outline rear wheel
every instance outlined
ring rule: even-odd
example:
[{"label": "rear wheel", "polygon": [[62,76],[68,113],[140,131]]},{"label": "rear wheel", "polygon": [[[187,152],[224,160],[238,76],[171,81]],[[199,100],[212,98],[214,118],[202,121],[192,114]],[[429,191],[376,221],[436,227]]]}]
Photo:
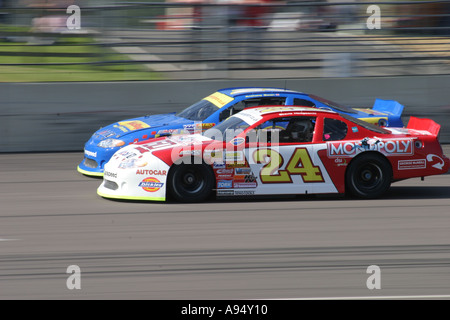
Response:
[{"label": "rear wheel", "polygon": [[372,153],[367,153],[360,156],[351,161],[346,173],[346,183],[348,191],[354,196],[362,198],[377,198],[384,194],[389,189],[392,178],[392,170],[390,164],[387,159],[380,155]]},{"label": "rear wheel", "polygon": [[173,166],[169,173],[167,186],[169,194],[174,200],[181,202],[200,202],[206,200],[211,195],[214,185],[214,174],[211,168],[205,164],[180,164]]}]

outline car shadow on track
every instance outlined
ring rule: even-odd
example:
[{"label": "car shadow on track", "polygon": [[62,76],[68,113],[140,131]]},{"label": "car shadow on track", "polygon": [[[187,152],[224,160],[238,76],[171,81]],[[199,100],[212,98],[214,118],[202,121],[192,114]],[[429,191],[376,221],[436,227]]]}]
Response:
[{"label": "car shadow on track", "polygon": [[[228,197],[218,197],[212,196],[202,203],[229,203],[252,202],[277,202],[300,201],[327,201],[345,200],[349,201],[354,200],[365,200],[360,198],[339,194],[315,194],[311,195],[272,195],[250,196]],[[388,193],[377,199],[384,200],[397,200],[420,199],[450,199],[450,186],[430,187],[402,186],[397,186],[393,185],[387,192]],[[114,202],[137,203],[154,203],[150,201],[138,200],[114,199],[106,199]],[[174,204],[179,205],[180,203],[170,199],[165,202],[153,202],[156,203],[164,203],[168,205]]]},{"label": "car shadow on track", "polygon": [[393,185],[390,189],[383,197],[385,199],[446,199],[450,198],[450,186],[417,187],[409,186],[397,186]]},{"label": "car shadow on track", "polygon": [[[272,202],[277,201],[281,202],[290,201],[328,201],[345,200],[349,201],[352,200],[365,200],[360,198],[347,195],[337,194],[320,194],[316,195],[297,195],[275,196],[257,196],[249,197],[227,198],[211,198],[206,202],[215,203],[238,202]],[[396,185],[390,187],[386,194],[377,199],[401,200],[416,199],[450,199],[450,186],[428,187],[404,186],[394,186]]]}]

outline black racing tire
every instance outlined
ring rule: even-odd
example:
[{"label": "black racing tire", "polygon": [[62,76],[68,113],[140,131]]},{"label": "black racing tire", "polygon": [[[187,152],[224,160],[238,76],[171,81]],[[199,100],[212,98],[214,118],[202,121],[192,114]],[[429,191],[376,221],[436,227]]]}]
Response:
[{"label": "black racing tire", "polygon": [[167,181],[167,187],[169,198],[179,202],[187,202],[192,203],[205,201],[211,194],[214,187],[215,181],[214,173],[211,167],[205,164],[174,164],[169,173]]},{"label": "black racing tire", "polygon": [[384,194],[390,187],[392,179],[392,168],[388,160],[382,155],[371,152],[369,153],[363,154],[352,160],[349,165],[346,172],[346,181],[347,191],[352,195],[356,197],[369,199],[378,198]]}]

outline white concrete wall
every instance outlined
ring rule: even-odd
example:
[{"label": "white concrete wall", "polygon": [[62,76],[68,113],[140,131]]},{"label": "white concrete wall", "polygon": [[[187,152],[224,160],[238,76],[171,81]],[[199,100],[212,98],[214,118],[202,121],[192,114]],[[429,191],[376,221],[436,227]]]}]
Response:
[{"label": "white concrete wall", "polygon": [[283,79],[224,81],[114,82],[108,83],[46,83],[36,84],[14,83],[0,83],[0,152],[82,151],[85,142],[98,128],[119,120],[150,114],[178,111],[220,88],[242,86],[276,86],[316,94],[343,104],[371,107],[375,98],[391,99],[396,100],[405,105],[404,116],[414,115],[422,117],[430,117],[442,125],[441,136],[441,143],[450,143],[450,75],[448,76],[385,77],[357,78],[288,80],[286,84]]}]

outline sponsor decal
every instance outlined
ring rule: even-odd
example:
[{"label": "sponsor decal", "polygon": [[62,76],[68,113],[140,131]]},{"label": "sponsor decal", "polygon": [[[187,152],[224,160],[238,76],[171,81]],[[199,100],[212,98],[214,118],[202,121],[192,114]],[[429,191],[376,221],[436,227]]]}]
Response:
[{"label": "sponsor decal", "polygon": [[351,157],[365,151],[378,151],[388,156],[393,155],[412,155],[414,151],[412,141],[412,139],[402,139],[382,140],[374,138],[365,138],[361,141],[335,142],[327,142],[327,151],[328,157]]},{"label": "sponsor decal", "polygon": [[93,152],[91,151],[85,150],[85,155],[91,157],[96,158],[97,156],[97,152]]},{"label": "sponsor decal", "polygon": [[257,178],[256,177],[255,175],[251,174],[247,175],[235,175],[234,177],[234,181],[237,182],[255,182]]},{"label": "sponsor decal", "polygon": [[234,173],[233,169],[220,168],[222,169],[216,169],[216,177],[220,179],[231,179],[233,177],[233,173]]},{"label": "sponsor decal", "polygon": [[105,139],[115,135],[115,133],[113,131],[109,130],[103,130],[103,131],[96,133]]},{"label": "sponsor decal", "polygon": [[234,100],[235,99],[227,95],[223,94],[219,92],[216,92],[205,98],[203,99],[210,102],[216,106],[216,107],[221,108],[227,104]]},{"label": "sponsor decal", "polygon": [[203,154],[204,160],[208,162],[209,163],[214,163],[214,168],[224,168],[225,166],[222,149],[205,149]]},{"label": "sponsor decal", "polygon": [[244,155],[243,151],[226,151],[225,154],[225,161],[228,162],[243,162],[244,160]]},{"label": "sponsor decal", "polygon": [[117,173],[110,172],[108,171],[104,171],[104,177],[118,178],[117,177]]},{"label": "sponsor decal", "polygon": [[191,144],[200,144],[202,143],[201,136],[200,137],[195,135],[176,135],[178,136],[173,136],[169,139],[168,140],[172,141],[174,143],[178,143],[186,145]]},{"label": "sponsor decal", "polygon": [[232,190],[217,190],[217,195],[220,196],[232,196],[234,195],[234,191]]},{"label": "sponsor decal", "polygon": [[164,140],[152,142],[144,145],[137,146],[134,148],[142,154],[143,154],[150,151],[160,149],[167,148],[177,144],[176,142],[172,141],[169,139],[164,139]]},{"label": "sponsor decal", "polygon": [[228,174],[232,175],[233,173],[233,169],[229,169],[221,168],[223,169],[219,169],[215,172],[217,172],[217,174]]},{"label": "sponsor decal", "polygon": [[120,129],[122,132],[126,133],[128,132],[127,128],[124,127],[119,125],[115,125],[112,127]]},{"label": "sponsor decal", "polygon": [[121,151],[117,153],[116,154],[114,157],[116,159],[118,159],[122,157],[122,158],[127,159],[131,158],[137,155],[136,153],[130,151],[124,150],[126,151]]},{"label": "sponsor decal", "polygon": [[201,150],[181,150],[179,153],[179,155],[180,157],[192,155],[197,156],[201,155]]},{"label": "sponsor decal", "polygon": [[144,122],[143,121],[135,120],[133,121],[126,121],[118,122],[119,125],[124,127],[132,131],[141,129],[150,128],[150,126]]},{"label": "sponsor decal", "polygon": [[255,182],[234,182],[233,187],[236,188],[255,188],[257,187],[257,183]]},{"label": "sponsor decal", "polygon": [[201,130],[206,130],[211,128],[215,126],[215,123],[199,123],[201,124],[197,124],[197,128],[201,128]]},{"label": "sponsor decal", "polygon": [[155,137],[155,138],[159,137],[163,135],[170,135],[174,134],[181,133],[182,130],[180,129],[164,129],[156,132]]},{"label": "sponsor decal", "polygon": [[214,123],[205,123],[200,122],[196,123],[184,125],[183,126],[184,132],[191,133],[201,133],[201,132],[211,128],[216,124]]},{"label": "sponsor decal", "polygon": [[141,169],[137,169],[136,174],[137,175],[150,175],[155,176],[160,175],[164,176],[167,175],[167,171],[165,170],[151,170]]},{"label": "sponsor decal", "polygon": [[418,169],[425,169],[426,167],[426,159],[418,159],[414,160],[399,160],[398,163],[398,170]]},{"label": "sponsor decal", "polygon": [[235,116],[241,119],[250,124],[258,121],[263,118],[254,110],[253,110],[249,109],[251,110],[245,110],[235,114]]},{"label": "sponsor decal", "polygon": [[234,190],[234,195],[254,195],[255,193],[255,191],[242,191],[236,190],[235,192]]},{"label": "sponsor decal", "polygon": [[244,182],[256,182],[257,178],[255,175],[251,174],[249,175],[245,175],[244,178]]},{"label": "sponsor decal", "polygon": [[217,183],[217,188],[220,189],[227,189],[232,188],[232,181],[230,180],[219,180]]},{"label": "sponsor decal", "polygon": [[251,168],[247,167],[248,168],[235,168],[234,171],[235,169],[235,174],[238,175],[245,175],[250,174],[252,173]]},{"label": "sponsor decal", "polygon": [[213,168],[216,169],[222,168],[226,168],[226,164],[222,162],[221,163],[217,162],[214,162],[213,164]]},{"label": "sponsor decal", "polygon": [[233,168],[246,167],[249,165],[245,162],[234,162],[228,163],[227,161],[226,166],[228,168]]},{"label": "sponsor decal", "polygon": [[233,175],[229,174],[219,174],[215,176],[217,177],[215,178],[220,179],[233,179]]},{"label": "sponsor decal", "polygon": [[159,190],[159,189],[163,187],[164,183],[161,183],[157,178],[151,177],[147,177],[140,182],[138,186],[143,188],[145,191],[150,192],[155,192]]},{"label": "sponsor decal", "polygon": [[142,155],[141,157],[135,158],[123,159],[119,166],[120,169],[126,169],[138,167],[145,167],[148,163],[144,160],[142,159]]},{"label": "sponsor decal", "polygon": [[334,161],[336,165],[336,166],[340,167],[338,166],[346,166],[348,165],[347,160],[346,158],[342,159],[343,158],[336,158]]},{"label": "sponsor decal", "polygon": [[427,155],[427,159],[429,162],[433,162],[433,159],[437,159],[440,161],[436,163],[431,166],[437,169],[442,170],[445,164],[445,163],[443,159],[437,155],[433,154],[429,154]]},{"label": "sponsor decal", "polygon": [[238,146],[244,143],[245,142],[245,138],[239,137],[233,139],[229,142],[233,145],[236,146]]},{"label": "sponsor decal", "polygon": [[194,131],[195,127],[195,125],[193,124],[186,124],[188,125],[183,125],[183,129],[187,130],[188,131]]}]

